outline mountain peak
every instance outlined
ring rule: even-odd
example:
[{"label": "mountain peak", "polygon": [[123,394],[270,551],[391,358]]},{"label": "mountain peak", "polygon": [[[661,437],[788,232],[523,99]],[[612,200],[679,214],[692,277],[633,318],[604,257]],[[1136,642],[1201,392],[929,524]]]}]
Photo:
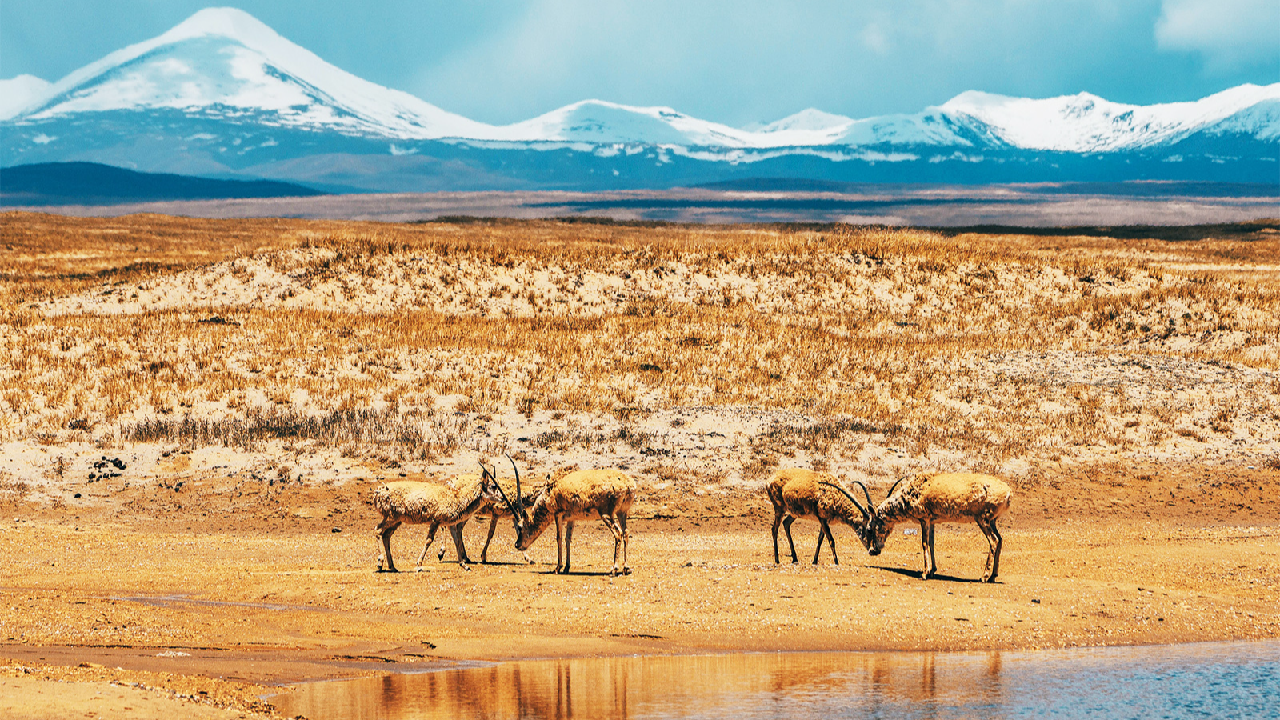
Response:
[{"label": "mountain peak", "polygon": [[980,118],[985,112],[1039,106],[1048,106],[1068,108],[1087,111],[1099,105],[1118,106],[1120,105],[1087,92],[1042,99],[1015,97],[981,91],[971,90],[959,94],[939,107],[942,111],[963,113]]},{"label": "mountain peak", "polygon": [[186,20],[146,44],[163,45],[201,37],[220,37],[230,39],[251,48],[269,54],[282,53],[310,53],[279,35],[274,30],[245,11],[230,7],[213,7],[198,11]]},{"label": "mountain peak", "polygon": [[335,131],[348,135],[401,138],[483,136],[485,126],[444,111],[409,94],[370,83],[328,63],[310,51],[286,39],[248,13],[234,8],[219,7],[202,10],[160,36],[123,48],[68,75],[47,91],[43,100],[22,117],[37,120],[84,112],[177,110],[221,117],[229,109],[242,118],[256,116],[262,124]]},{"label": "mountain peak", "polygon": [[854,121],[848,117],[829,113],[813,108],[808,108],[799,112],[763,126],[759,131],[766,132],[774,132],[790,130],[813,131],[822,131],[842,128],[850,124]]},{"label": "mountain peak", "polygon": [[194,34],[215,34],[233,36],[246,32],[255,32],[263,30],[274,33],[269,27],[247,12],[233,7],[211,7],[200,10],[168,32],[182,31]]}]

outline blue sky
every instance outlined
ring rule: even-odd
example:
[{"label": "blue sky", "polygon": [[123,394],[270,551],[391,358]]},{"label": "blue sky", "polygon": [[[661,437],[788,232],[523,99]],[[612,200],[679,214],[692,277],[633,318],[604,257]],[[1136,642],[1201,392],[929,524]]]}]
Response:
[{"label": "blue sky", "polygon": [[225,4],[241,8],[333,64],[376,83],[412,93],[444,109],[496,124],[521,120],[578,100],[595,98],[636,105],[667,105],[703,118],[735,125],[771,121],[809,107],[856,117],[921,110],[970,89],[1027,97],[1047,97],[1086,91],[1117,101],[1142,104],[1195,99],[1242,83],[1280,83],[1280,1],[1271,0],[813,0],[809,2],[662,0],[506,0],[452,1],[248,0],[226,3],[173,0],[4,0],[0,5],[0,78],[29,73],[51,81],[116,49],[158,35],[205,6]]}]

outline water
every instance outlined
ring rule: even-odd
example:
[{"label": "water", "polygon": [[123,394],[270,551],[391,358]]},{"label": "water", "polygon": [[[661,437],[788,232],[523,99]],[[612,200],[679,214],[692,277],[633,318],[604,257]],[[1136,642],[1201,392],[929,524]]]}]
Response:
[{"label": "water", "polygon": [[517,662],[478,668],[302,685],[294,693],[273,699],[287,718],[301,713],[312,720],[396,720],[450,718],[685,718],[730,719],[789,718],[831,720],[837,718],[931,719],[972,718],[1280,718],[1280,642],[1240,642],[1128,648],[1097,648],[1062,651],[963,653],[797,653],[643,657]]}]

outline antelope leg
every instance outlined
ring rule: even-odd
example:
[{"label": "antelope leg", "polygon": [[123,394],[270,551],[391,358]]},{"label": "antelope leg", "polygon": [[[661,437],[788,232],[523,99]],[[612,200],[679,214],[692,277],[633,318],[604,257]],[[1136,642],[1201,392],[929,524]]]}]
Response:
[{"label": "antelope leg", "polygon": [[614,537],[615,541],[614,557],[610,575],[615,576],[622,573],[622,569],[619,565],[619,556],[624,543],[624,531],[619,524],[619,516],[601,514],[601,520]]},{"label": "antelope leg", "polygon": [[483,564],[487,564],[487,551],[495,532],[496,526],[498,522],[498,518],[495,512],[495,514],[491,519],[491,520],[488,532],[484,546],[482,550],[482,557],[481,561]]},{"label": "antelope leg", "polygon": [[824,522],[826,535],[828,540],[833,558],[833,564],[838,565],[838,558],[835,545],[834,538],[829,522],[825,523]]},{"label": "antelope leg", "polygon": [[780,564],[778,541],[778,531],[784,515],[782,508],[775,506],[775,515],[772,527],[772,535],[775,564]]},{"label": "antelope leg", "polygon": [[[631,566],[627,564],[627,516],[626,512],[618,512],[618,529],[622,529],[622,575],[631,575]],[[614,557],[613,564],[617,565],[617,557]]]},{"label": "antelope leg", "polygon": [[450,527],[450,532],[453,537],[459,560],[459,564],[465,569],[469,569],[467,564],[471,562],[466,551],[463,535],[463,529],[466,523],[459,523]]},{"label": "antelope leg", "polygon": [[571,540],[574,527],[574,521],[566,521],[565,544],[565,561],[563,573],[568,574],[570,571]]},{"label": "antelope leg", "polygon": [[557,562],[555,572],[558,574],[563,572],[563,544],[561,523],[562,523],[560,516],[557,514],[555,517],[557,533]]},{"label": "antelope leg", "polygon": [[429,549],[432,544],[439,525],[439,523],[432,523],[430,527],[425,546],[417,562],[417,566],[421,567]]},{"label": "antelope leg", "polygon": [[785,530],[791,551],[792,563],[798,563],[798,557],[796,553],[795,546],[791,531],[791,526],[794,521],[794,517],[788,517],[783,520],[783,526]]},{"label": "antelope leg", "polygon": [[384,519],[379,525],[376,532],[381,541],[382,547],[382,562],[381,567],[385,567],[388,572],[397,572],[392,559],[391,546],[390,540],[393,533],[399,527],[400,523]]},{"label": "antelope leg", "polygon": [[920,520],[920,534],[923,557],[925,566],[922,572],[922,579],[928,579],[933,569],[931,558],[931,553],[932,549],[930,539],[930,524],[924,520]]},{"label": "antelope leg", "polygon": [[1002,538],[993,520],[978,523],[989,543],[989,554],[987,560],[986,570],[982,579],[985,582],[993,582],[998,574],[998,566],[1002,545]]}]

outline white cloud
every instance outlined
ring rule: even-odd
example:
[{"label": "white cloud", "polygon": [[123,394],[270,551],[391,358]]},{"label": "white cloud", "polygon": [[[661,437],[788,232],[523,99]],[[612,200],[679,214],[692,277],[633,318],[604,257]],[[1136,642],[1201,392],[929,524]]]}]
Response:
[{"label": "white cloud", "polygon": [[[1277,25],[1265,18],[1278,0],[1107,0],[809,0],[800,3],[771,0],[531,0],[475,37],[414,68],[412,78],[398,85],[443,108],[488,122],[516,122],[578,100],[594,98],[636,105],[666,105],[697,116],[738,126],[773,121],[808,107],[855,117],[919,110],[970,89],[1041,98],[1087,91],[1118,101],[1141,103],[1196,99],[1241,82],[1272,83],[1267,67],[1256,60],[1277,44]],[[1186,8],[1208,7],[1221,2],[1219,15],[1249,14],[1251,27],[1198,37],[1180,29]],[[1200,73],[1199,52],[1221,63],[1238,51],[1247,71]],[[1234,28],[1231,18],[1213,20]],[[1203,31],[1213,24],[1191,21]]]},{"label": "white cloud", "polygon": [[20,75],[9,79],[0,79],[0,120],[7,119],[17,114],[43,97],[50,85],[48,81],[29,75]]},{"label": "white cloud", "polygon": [[875,22],[871,22],[864,27],[861,34],[862,40],[865,47],[877,55],[884,55],[888,53],[891,48],[891,42],[879,23]]},{"label": "white cloud", "polygon": [[1161,15],[1155,27],[1155,38],[1162,49],[1198,52],[1202,54],[1209,72],[1226,72],[1249,65],[1271,63],[1273,67],[1280,67],[1280,3],[1275,0],[1163,0]]}]

